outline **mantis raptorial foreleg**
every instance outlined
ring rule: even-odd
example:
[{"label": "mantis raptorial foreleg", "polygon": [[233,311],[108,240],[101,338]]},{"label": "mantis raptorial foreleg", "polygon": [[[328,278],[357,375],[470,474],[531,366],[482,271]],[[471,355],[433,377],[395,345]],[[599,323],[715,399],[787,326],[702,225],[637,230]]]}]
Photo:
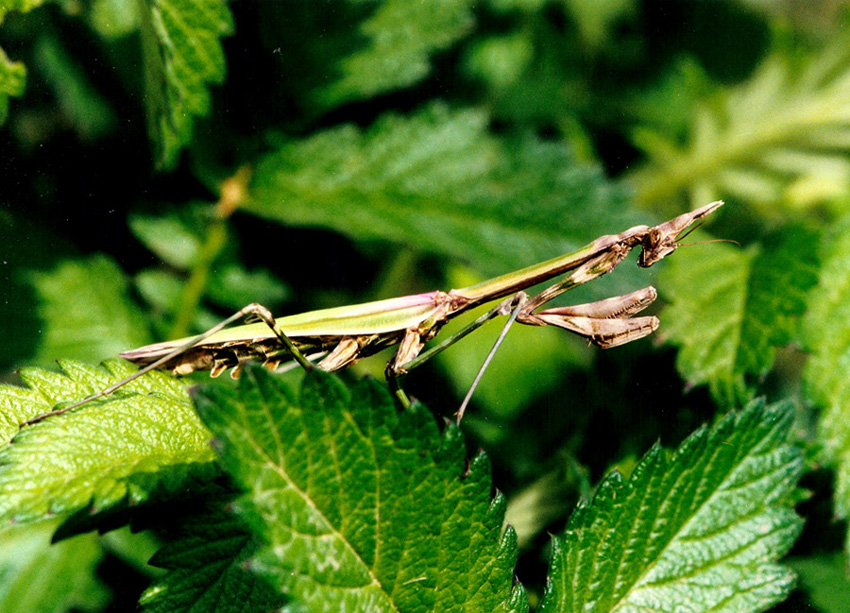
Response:
[{"label": "mantis raptorial foreleg", "polygon": [[[514,321],[530,325],[554,325],[574,332],[603,347],[612,347],[649,334],[659,325],[655,317],[628,318],[655,298],[652,289],[586,305],[538,310],[546,303],[571,288],[597,278],[615,268],[634,247],[642,247],[637,265],[647,268],[676,250],[687,228],[724,204],[716,201],[653,227],[640,225],[616,234],[601,236],[583,248],[467,287],[446,292],[437,291],[292,315],[276,319],[264,307],[252,303],[199,336],[160,343],[124,352],[121,356],[143,367],[138,372],[76,403],[32,418],[23,426],[62,413],[109,394],[154,369],[168,369],[177,374],[187,374],[196,370],[209,370],[214,377],[231,367],[235,375],[245,361],[258,360],[270,367],[291,359],[306,369],[314,367],[307,355],[315,359],[324,356],[316,366],[324,370],[338,370],[393,343],[401,346],[387,368],[389,382],[396,389],[395,377],[417,366],[495,316],[512,314],[496,346]],[[479,305],[498,300],[503,302],[433,349],[422,353],[424,343],[431,340],[447,321]],[[567,277],[530,299],[523,290],[563,275]],[[263,322],[226,329],[232,322],[249,315]]]},{"label": "mantis raptorial foreleg", "polygon": [[623,296],[619,296],[586,304],[553,308],[535,312],[525,309],[519,314],[518,322],[530,325],[553,325],[570,331],[587,338],[589,342],[603,348],[612,348],[646,336],[658,328],[659,320],[654,316],[630,318],[632,314],[639,312],[653,302],[657,296],[656,290],[650,286]]},{"label": "mantis raptorial foreleg", "polygon": [[[655,299],[655,290],[651,288],[625,296],[580,306],[573,314],[564,309],[554,309],[551,315],[545,311],[540,318],[533,312],[540,306],[572,288],[595,279],[614,269],[628,254],[629,248],[614,244],[610,249],[580,265],[562,280],[530,299],[523,290],[503,301],[453,335],[423,354],[419,354],[423,344],[421,336],[416,329],[408,330],[395,357],[387,366],[386,376],[392,390],[403,406],[410,405],[407,397],[398,385],[396,379],[398,375],[409,371],[448,347],[497,316],[511,314],[474,379],[457,413],[459,423],[475,389],[514,321],[531,325],[555,325],[583,336],[599,346],[611,347],[645,336],[657,328],[658,322],[654,317],[631,320],[611,319],[639,311]],[[634,299],[640,292],[642,304],[638,305]],[[648,290],[653,294],[650,300],[646,301]],[[411,358],[404,362],[403,357]],[[624,307],[624,302],[631,306]]]},{"label": "mantis raptorial foreleg", "polygon": [[628,318],[633,314],[639,312],[654,301],[657,296],[656,290],[651,286],[632,293],[586,304],[564,307],[557,307],[536,313],[532,311],[539,303],[527,297],[523,291],[516,295],[515,307],[478,372],[457,413],[457,424],[461,420],[474,391],[495,353],[507,334],[508,330],[515,321],[530,325],[552,325],[568,330],[586,338],[589,342],[603,348],[612,348],[646,336],[656,330],[659,324],[658,318],[653,316],[633,318]]}]

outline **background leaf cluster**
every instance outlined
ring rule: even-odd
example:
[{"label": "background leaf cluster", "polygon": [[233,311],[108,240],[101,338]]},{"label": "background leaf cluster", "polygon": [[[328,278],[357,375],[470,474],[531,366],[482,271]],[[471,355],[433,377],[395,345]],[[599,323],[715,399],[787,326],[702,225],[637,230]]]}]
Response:
[{"label": "background leaf cluster", "polygon": [[[850,514],[850,271],[850,10],[844,2],[501,0],[341,0],[285,3],[213,0],[0,0],[0,419],[1,610],[189,609],[216,602],[237,611],[308,605],[319,610],[673,610],[682,603],[726,610],[841,610],[848,590],[846,517]],[[290,373],[279,379],[251,370],[240,383],[218,379],[190,398],[184,385],[163,374],[144,377],[107,400],[17,433],[21,421],[110,384],[133,369],[110,359],[124,349],[200,331],[253,300],[282,314],[468,284],[581,247],[599,235],[657,222],[720,197],[728,203],[691,242],[719,237],[740,243],[691,245],[649,271],[625,262],[616,272],[566,296],[577,303],[655,285],[661,296],[657,337],[602,353],[551,329],[513,329],[487,374],[461,429],[446,425],[498,330],[483,329],[403,380],[406,391],[427,405],[398,413],[380,384],[362,377],[383,372],[381,356],[364,361],[338,378]]]}]

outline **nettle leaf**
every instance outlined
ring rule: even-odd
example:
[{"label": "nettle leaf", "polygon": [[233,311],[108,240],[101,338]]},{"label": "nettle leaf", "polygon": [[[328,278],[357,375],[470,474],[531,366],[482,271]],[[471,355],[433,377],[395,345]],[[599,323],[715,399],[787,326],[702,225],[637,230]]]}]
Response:
[{"label": "nettle leaf", "polygon": [[579,164],[563,144],[543,142],[534,138],[500,140],[487,133],[488,115],[478,110],[451,111],[435,104],[409,117],[385,116],[365,133],[350,125],[332,129],[302,141],[286,143],[259,164],[254,176],[252,198],[240,209],[290,225],[327,227],[361,240],[378,239],[395,241],[471,263],[480,273],[499,274],[574,250],[602,234],[619,232],[637,224],[651,222],[626,210],[626,193],[608,182],[599,168]]},{"label": "nettle leaf", "polygon": [[146,344],[149,340],[144,315],[128,298],[128,284],[120,268],[110,259],[101,254],[84,259],[66,260],[49,272],[28,271],[23,273],[24,279],[34,287],[39,298],[38,314],[44,325],[39,341],[38,357],[44,361],[60,356],[71,359],[100,359],[107,356],[114,356],[129,348]]},{"label": "nettle leaf", "polygon": [[107,362],[109,372],[77,362],[60,362],[64,374],[35,369],[23,369],[20,374],[29,389],[0,386],[0,401],[4,440],[11,441],[0,448],[0,520],[21,522],[35,520],[54,515],[70,516],[75,513],[119,512],[150,501],[182,494],[199,482],[208,481],[219,473],[209,443],[211,436],[196,416],[184,386],[163,373],[151,373],[136,380],[105,399],[94,401],[75,410],[18,430],[19,423],[50,410],[59,402],[78,400],[135,372],[135,367],[125,362]]},{"label": "nettle leaf", "polygon": [[411,85],[425,77],[430,71],[429,56],[448,48],[469,32],[474,24],[473,11],[475,4],[472,0],[430,0],[415,2],[404,0],[388,0],[378,4],[371,16],[360,24],[359,32],[365,40],[365,46],[339,63],[340,78],[316,94],[325,105],[334,106],[348,101],[367,98],[396,89]]},{"label": "nettle leaf", "polygon": [[820,274],[818,286],[812,291],[803,325],[804,346],[811,354],[804,371],[803,380],[807,394],[814,403],[824,409],[819,422],[819,436],[823,454],[823,460],[836,468],[836,483],[835,506],[837,514],[843,518],[850,517],[850,216],[833,225],[832,231],[822,240],[821,249],[824,261]]},{"label": "nettle leaf", "polygon": [[769,55],[748,81],[732,88],[717,87],[695,110],[690,136],[682,145],[676,135],[644,125],[635,140],[649,155],[649,164],[633,175],[637,201],[648,203],[668,201],[680,193],[688,193],[694,205],[716,199],[717,195],[730,195],[761,206],[764,214],[775,215],[777,202],[799,208],[846,196],[850,182],[850,162],[846,159],[850,145],[850,57],[846,38],[829,48],[817,50],[800,70],[797,57],[791,62],[775,54]]},{"label": "nettle leaf", "polygon": [[51,537],[56,527],[56,520],[24,526],[12,525],[0,531],[0,609],[6,613],[29,613],[33,611],[101,611],[108,599],[108,592],[96,577],[96,567],[103,557],[103,550],[95,534],[82,535],[51,546]]},{"label": "nettle leaf", "polygon": [[225,74],[225,59],[220,38],[233,32],[232,17],[225,0],[152,0],[143,4],[142,14],[148,131],[154,145],[158,166],[167,169],[173,168],[177,162],[179,150],[191,140],[193,119],[198,116],[206,116],[210,109],[209,85],[223,82]]},{"label": "nettle leaf", "polygon": [[580,505],[569,521],[564,533],[554,539],[551,574],[542,609],[548,611],[760,611],[784,599],[795,585],[794,572],[774,562],[789,550],[802,528],[802,521],[792,509],[795,485],[803,470],[802,453],[786,443],[795,413],[789,403],[767,407],[758,400],[739,413],[730,413],[712,427],[698,429],[669,458],[660,446],[655,447],[639,462],[628,481],[615,472],[603,481],[590,504]]},{"label": "nettle leaf", "polygon": [[250,565],[306,610],[431,611],[485,611],[528,610],[523,589],[512,581],[517,552],[514,530],[502,527],[506,501],[500,493],[492,499],[489,462],[482,453],[465,465],[463,440],[457,427],[449,426],[441,436],[431,415],[421,405],[399,415],[385,387],[370,378],[348,390],[334,376],[318,371],[308,374],[297,397],[280,380],[254,367],[241,378],[239,389],[203,388],[197,396],[198,411],[215,434],[224,467],[247,493],[237,504],[237,510],[266,545]]},{"label": "nettle leaf", "polygon": [[246,563],[260,546],[240,519],[224,509],[225,499],[219,495],[205,500],[194,506],[190,517],[181,523],[175,534],[170,535],[169,543],[155,554],[149,564],[171,571],[156,581],[145,591],[140,600],[141,610],[146,613],[219,610],[252,612],[277,610],[284,602],[280,594],[262,579],[246,568]]},{"label": "nettle leaf", "polygon": [[725,245],[711,245],[678,252],[669,261],[659,280],[660,291],[671,301],[661,315],[663,337],[680,346],[676,367],[689,384],[708,384],[713,396],[724,405],[741,405],[753,396],[756,385],[772,366],[776,347],[789,343],[795,336],[799,316],[805,312],[807,293],[817,282],[818,255],[812,245],[817,243],[817,236],[811,231],[798,227],[788,227],[779,234],[767,238],[761,248],[742,249]]}]

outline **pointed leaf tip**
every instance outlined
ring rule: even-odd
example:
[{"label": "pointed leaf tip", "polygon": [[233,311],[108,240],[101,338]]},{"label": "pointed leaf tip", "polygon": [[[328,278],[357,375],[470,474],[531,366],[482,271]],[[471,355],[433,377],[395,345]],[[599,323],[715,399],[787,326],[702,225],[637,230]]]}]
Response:
[{"label": "pointed leaf tip", "polygon": [[347,388],[334,376],[319,371],[307,375],[297,396],[277,387],[264,371],[249,368],[236,393],[223,393],[211,388],[202,394],[201,414],[215,434],[226,441],[221,457],[230,474],[246,492],[236,510],[267,546],[254,557],[254,566],[280,589],[298,599],[320,600],[329,607],[369,610],[504,610],[513,602],[523,602],[512,581],[517,546],[512,531],[503,533],[504,498],[492,499],[488,460],[482,455],[473,460],[471,478],[463,479],[455,450],[458,433],[440,434],[431,415],[419,409],[398,412],[385,388],[370,381]]}]

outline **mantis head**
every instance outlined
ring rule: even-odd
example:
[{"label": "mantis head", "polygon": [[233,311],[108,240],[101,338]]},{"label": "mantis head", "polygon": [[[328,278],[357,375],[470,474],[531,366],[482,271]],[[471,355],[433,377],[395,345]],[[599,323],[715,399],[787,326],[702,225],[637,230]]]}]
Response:
[{"label": "mantis head", "polygon": [[717,201],[681,215],[671,220],[652,228],[647,232],[642,241],[642,250],[637,263],[641,267],[648,267],[659,261],[677,249],[680,245],[679,241],[683,236],[684,231],[695,222],[710,214],[725,203],[722,201]]}]

